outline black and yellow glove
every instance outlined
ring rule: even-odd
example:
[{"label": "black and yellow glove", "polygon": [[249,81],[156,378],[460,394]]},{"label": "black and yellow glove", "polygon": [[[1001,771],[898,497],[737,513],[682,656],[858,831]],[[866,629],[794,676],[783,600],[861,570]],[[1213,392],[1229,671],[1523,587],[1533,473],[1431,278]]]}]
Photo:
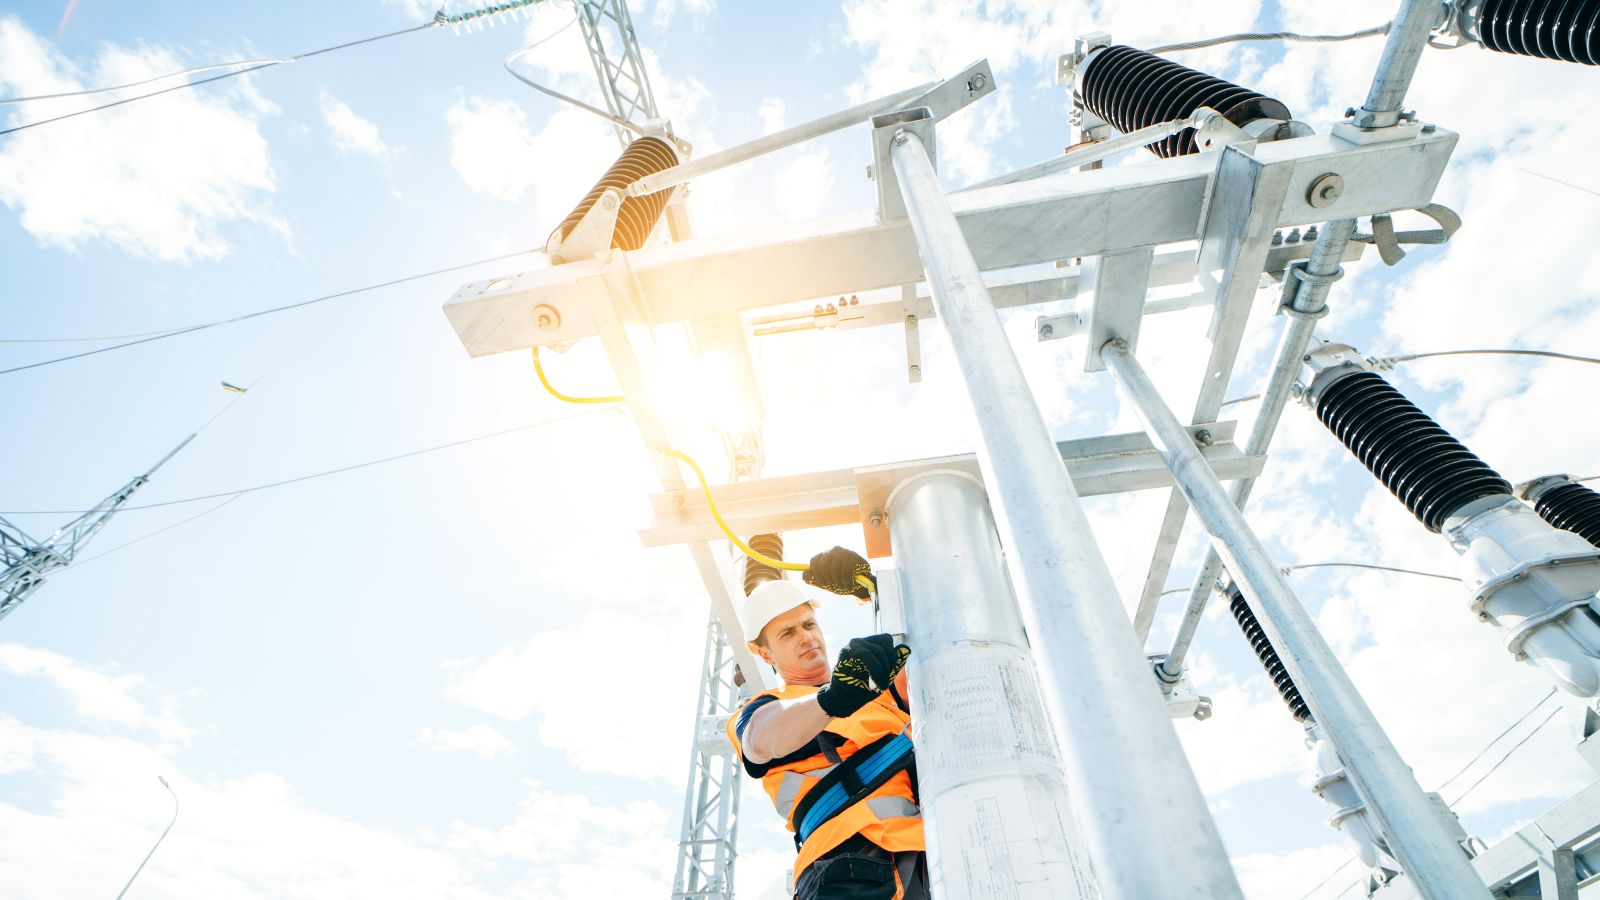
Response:
[{"label": "black and yellow glove", "polygon": [[806,583],[836,594],[856,596],[861,599],[868,599],[870,594],[867,588],[856,581],[856,576],[865,576],[876,590],[876,579],[867,560],[855,552],[838,546],[814,556],[802,577]]},{"label": "black and yellow glove", "polygon": [[853,639],[842,649],[829,681],[817,694],[818,704],[830,717],[843,718],[853,714],[889,687],[911,653],[907,645],[896,646],[888,633],[869,637]]}]

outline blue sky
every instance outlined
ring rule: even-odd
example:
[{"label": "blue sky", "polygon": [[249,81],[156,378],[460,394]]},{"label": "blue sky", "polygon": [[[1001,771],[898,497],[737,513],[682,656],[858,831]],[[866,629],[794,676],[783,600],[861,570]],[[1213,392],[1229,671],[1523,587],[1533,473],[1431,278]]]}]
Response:
[{"label": "blue sky", "polygon": [[[0,511],[84,509],[146,467],[233,399],[217,382],[257,384],[140,492],[140,503],[229,491],[548,420],[552,424],[457,448],[244,496],[203,518],[58,575],[0,629],[0,879],[32,898],[105,892],[122,883],[167,815],[159,773],[185,798],[185,817],[140,881],[147,896],[632,896],[669,887],[706,606],[685,552],[639,547],[653,475],[630,422],[615,411],[580,416],[539,393],[523,354],[468,360],[439,308],[461,282],[543,264],[530,255],[121,351],[1,376],[13,410],[0,453]],[[618,151],[610,126],[527,90],[500,69],[503,55],[564,27],[572,11],[556,7],[482,33],[423,32],[0,138],[0,302],[6,339],[119,335],[208,321],[536,246]],[[751,4],[658,1],[633,8],[660,107],[702,153],[990,58],[1002,89],[940,128],[941,167],[951,187],[1052,155],[1070,139],[1053,63],[1077,33],[1103,29],[1134,45],[1283,25],[1307,31],[1349,31],[1383,20],[1391,5],[929,3]],[[1600,136],[1592,71],[1468,50],[1428,54],[1410,104],[1463,138],[1438,196],[1468,221],[1451,246],[1417,250],[1393,270],[1368,255],[1335,290],[1322,332],[1383,353],[1471,346],[1594,347],[1598,199],[1527,174],[1536,171],[1596,188],[1580,163]],[[1512,665],[1451,584],[1320,570],[1295,582],[1427,787],[1448,775],[1548,688],[1537,673]],[[63,4],[21,4],[0,17],[0,97],[102,85],[219,60],[293,53],[421,22],[433,12],[407,3],[123,6],[80,0],[63,25]],[[969,450],[968,414],[937,324],[925,328],[927,381],[904,385],[899,331],[805,334],[758,345],[773,475]],[[1218,701],[1215,719],[1178,726],[1253,897],[1298,896],[1350,854],[1310,793],[1299,737],[1231,627],[1214,610],[1194,660],[1198,688]],[[1300,410],[1289,411],[1251,515],[1285,563],[1363,558],[1450,572],[1454,559]],[[1514,481],[1551,471],[1600,472],[1600,439],[1569,398],[1593,376],[1581,367],[1486,360],[1404,367],[1394,381]],[[868,137],[858,128],[692,185],[689,209],[705,235],[868,207]],[[1235,48],[1188,54],[1182,61],[1279,95],[1315,128],[1361,98],[1381,41],[1345,45]],[[1007,318],[1025,367],[1059,438],[1134,428],[1103,377],[1083,375],[1069,342],[1033,343],[1030,309]],[[1591,779],[1551,726],[1461,807],[1468,829],[1490,839]],[[1125,597],[1136,591],[1165,495],[1152,493],[1089,503]],[[1142,351],[1176,407],[1188,407],[1205,315],[1185,312],[1148,323]],[[778,897],[787,844],[755,791],[746,791],[741,895]],[[574,27],[525,60],[531,75],[592,99],[593,76]],[[207,509],[201,503],[123,513],[86,553],[88,558]],[[591,341],[554,360],[553,375],[574,392],[611,386],[603,354]],[[1276,334],[1265,289],[1232,395],[1254,392]],[[0,369],[102,345],[1,343]],[[873,426],[846,442],[814,427],[841,408],[870,410]],[[824,617],[836,644],[867,626],[858,611],[833,603]],[[838,528],[791,537],[792,557],[860,536]],[[1186,585],[1202,549],[1192,522],[1170,583]],[[71,516],[11,516],[39,536]],[[12,124],[72,107],[6,106]],[[1177,612],[1165,607],[1151,648],[1162,646]]]}]

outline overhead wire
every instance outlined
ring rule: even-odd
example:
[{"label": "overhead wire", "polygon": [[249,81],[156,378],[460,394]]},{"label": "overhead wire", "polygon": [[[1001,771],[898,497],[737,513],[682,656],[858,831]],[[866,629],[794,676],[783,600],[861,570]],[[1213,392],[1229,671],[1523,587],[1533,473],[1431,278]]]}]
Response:
[{"label": "overhead wire", "polygon": [[[236,316],[148,334],[143,337],[122,343],[0,370],[0,375],[4,375],[60,363],[226,325],[309,306],[489,263],[503,261],[531,253],[543,252],[536,250],[524,250],[508,254],[476,260],[356,288],[344,290],[285,305],[259,310]],[[6,339],[7,343],[20,343],[24,340]],[[56,342],[65,339],[49,339]]]},{"label": "overhead wire", "polygon": [[[257,492],[401,460],[568,421],[603,411],[595,409],[471,437],[403,453],[244,488],[151,503],[121,507],[121,511],[154,509]],[[81,514],[89,510],[66,510],[57,509],[2,511],[0,515],[72,515]]]},{"label": "overhead wire", "polygon": [[1460,577],[1418,570],[1374,564],[1351,562],[1320,562],[1322,563],[1299,564],[1286,567],[1279,570],[1285,574],[1298,570],[1323,567],[1344,567],[1365,569],[1421,576],[1444,580],[1461,581]]},{"label": "overhead wire", "polygon": [[1526,735],[1514,745],[1483,775],[1454,800],[1447,804],[1452,808],[1459,804],[1479,786],[1492,775],[1522,747],[1526,744],[1557,715],[1561,712],[1562,707],[1558,706]]},{"label": "overhead wire", "polygon": [[1552,687],[1547,693],[1543,694],[1535,704],[1493,738],[1475,755],[1469,760],[1454,774],[1441,783],[1435,788],[1435,792],[1441,791],[1463,775],[1486,754],[1497,743],[1530,717],[1552,697],[1556,695],[1556,688]]},{"label": "overhead wire", "polygon": [[1155,53],[1180,52],[1237,42],[1278,41],[1321,43],[1349,41],[1388,34],[1391,23],[1390,22],[1353,32],[1338,34],[1306,34],[1285,31],[1237,33],[1210,38],[1146,48],[1146,52]]},{"label": "overhead wire", "polygon": [[[1464,355],[1509,355],[1542,357],[1591,364],[1600,364],[1600,358],[1590,357],[1553,351],[1515,348],[1472,348],[1465,349],[1440,351],[1373,357],[1372,361],[1382,366],[1391,366],[1396,363],[1436,357]],[[1261,399],[1262,395],[1257,393],[1226,400],[1220,405],[1224,407]]]},{"label": "overhead wire", "polygon": [[529,87],[548,96],[588,112],[639,135],[647,133],[643,127],[624,118],[536,82],[516,71],[512,65],[516,60],[558,36],[578,20],[574,18],[565,25],[528,46],[514,51],[504,58],[503,65],[508,74]]},{"label": "overhead wire", "polygon": [[[263,60],[244,68],[142,94],[0,130],[2,136],[87,114],[182,90],[321,55],[436,27],[445,22],[436,18],[423,24],[395,31],[368,37],[277,59]],[[52,99],[54,95],[23,98],[15,98],[13,102]],[[197,70],[185,70],[150,79],[155,80],[187,74]],[[114,87],[84,93],[96,93],[120,88]],[[121,87],[132,87],[146,82]],[[216,67],[198,67],[202,69]]]},{"label": "overhead wire", "polygon": [[141,86],[179,76],[242,66],[267,66],[281,64],[290,60],[286,58],[259,59],[241,60],[197,66],[163,74],[124,84],[49,94],[45,94],[22,97],[8,97],[0,98],[0,105],[59,99],[113,92]]}]

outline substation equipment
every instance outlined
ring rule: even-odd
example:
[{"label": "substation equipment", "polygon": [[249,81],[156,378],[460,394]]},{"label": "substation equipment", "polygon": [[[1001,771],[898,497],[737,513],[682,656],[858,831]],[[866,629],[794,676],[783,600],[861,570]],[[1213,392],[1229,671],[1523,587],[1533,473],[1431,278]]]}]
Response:
[{"label": "substation equipment", "polygon": [[[731,554],[705,497],[664,451],[689,438],[660,405],[663,342],[686,334],[695,351],[728,359],[745,396],[737,423],[721,429],[727,481],[709,491],[727,523],[773,557],[787,531],[855,523],[879,572],[878,627],[908,638],[918,767],[935,897],[1240,897],[1240,888],[1170,718],[1210,714],[1183,664],[1210,597],[1219,592],[1318,755],[1317,791],[1371,873],[1366,890],[1382,897],[1576,897],[1600,869],[1600,782],[1501,844],[1480,851],[1439,796],[1422,790],[1242,512],[1286,405],[1302,401],[1421,521],[1459,552],[1471,613],[1502,633],[1510,659],[1539,667],[1568,695],[1589,702],[1600,692],[1600,494],[1557,474],[1514,488],[1397,392],[1352,348],[1314,340],[1332,285],[1371,242],[1391,264],[1402,256],[1389,214],[1422,209],[1451,231],[1460,220],[1431,203],[1458,136],[1403,108],[1408,85],[1424,48],[1477,43],[1501,53],[1600,64],[1600,0],[1402,2],[1365,100],[1326,130],[1296,120],[1282,101],[1091,33],[1060,62],[1082,140],[1052,159],[949,193],[938,180],[937,126],[996,89],[985,61],[954,75],[697,159],[654,108],[624,3],[576,6],[624,153],[546,242],[552,266],[473,282],[458,289],[444,310],[471,357],[600,339],[661,481],[643,543],[687,546],[712,601],[674,897],[732,897],[740,773],[721,726],[740,698],[769,685],[742,642],[736,598],[780,572]],[[976,417],[975,453],[773,477],[762,475],[761,409],[748,341],[765,335],[822,328],[901,327],[907,380],[921,379],[921,322],[941,320]],[[874,209],[749,233],[695,237],[680,187],[730,165],[860,124],[870,137]],[[1085,336],[1085,370],[1107,373],[1144,427],[1138,431],[1057,442],[1049,433],[999,311],[1076,300],[1072,312],[1037,317],[1038,341]],[[1146,578],[1128,611],[1096,544],[1080,498],[1140,490],[1170,492]],[[1169,408],[1139,360],[1143,317],[1201,306],[1212,311],[1197,347],[1198,397],[1186,418]],[[1278,338],[1258,413],[1244,437],[1221,414],[1264,273],[1280,283]],[[1186,519],[1192,510],[1210,540],[1170,648],[1148,655],[1145,647]],[[1101,169],[1100,160],[1144,146],[1152,154],[1136,164]],[[1149,300],[1151,290],[1183,285],[1187,295]]]}]

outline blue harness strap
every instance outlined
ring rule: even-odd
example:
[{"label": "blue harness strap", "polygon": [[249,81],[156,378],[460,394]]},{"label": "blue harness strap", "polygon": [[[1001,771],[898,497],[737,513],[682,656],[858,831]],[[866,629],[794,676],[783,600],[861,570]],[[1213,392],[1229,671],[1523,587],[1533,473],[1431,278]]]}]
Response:
[{"label": "blue harness strap", "polygon": [[848,759],[839,764],[802,798],[793,814],[796,847],[803,845],[806,839],[825,823],[867,797],[901,771],[910,771],[915,782],[914,755],[912,741],[908,735],[900,733],[882,737],[862,748]]}]

